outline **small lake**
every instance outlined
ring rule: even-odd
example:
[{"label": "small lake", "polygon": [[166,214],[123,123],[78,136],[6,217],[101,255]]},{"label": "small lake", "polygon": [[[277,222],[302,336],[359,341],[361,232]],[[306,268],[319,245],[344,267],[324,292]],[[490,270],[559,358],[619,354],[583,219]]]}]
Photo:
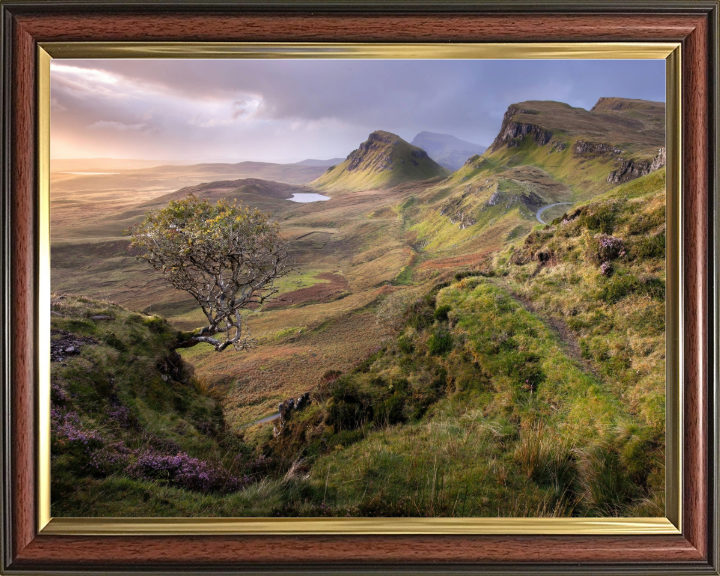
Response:
[{"label": "small lake", "polygon": [[330,200],[330,197],[325,196],[317,193],[294,193],[292,197],[288,199],[295,202],[305,203]]}]

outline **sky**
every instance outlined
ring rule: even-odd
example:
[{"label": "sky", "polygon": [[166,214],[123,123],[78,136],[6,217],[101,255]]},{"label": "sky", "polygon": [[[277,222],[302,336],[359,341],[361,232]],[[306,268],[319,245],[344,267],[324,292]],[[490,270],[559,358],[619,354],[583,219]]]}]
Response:
[{"label": "sky", "polygon": [[665,62],[661,60],[163,60],[90,60],[58,59],[51,62],[51,158],[117,158],[198,162],[258,161],[288,163],[310,158],[325,159],[346,156],[375,130],[387,130],[409,141],[421,130],[449,134],[473,143],[489,145],[497,134],[508,105],[529,100],[556,100],[589,110],[600,97],[621,97],[665,101]]}]

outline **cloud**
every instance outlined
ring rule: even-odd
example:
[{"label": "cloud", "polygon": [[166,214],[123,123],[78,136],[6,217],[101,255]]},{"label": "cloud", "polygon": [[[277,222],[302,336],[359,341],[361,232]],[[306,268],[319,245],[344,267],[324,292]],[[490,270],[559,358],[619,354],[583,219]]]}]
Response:
[{"label": "cloud", "polygon": [[[166,158],[206,161],[222,158],[279,161],[345,156],[374,130],[385,129],[410,140],[422,130],[451,134],[468,141],[488,145],[494,138],[509,104],[536,99],[558,100],[589,109],[601,95],[663,100],[665,91],[664,61],[596,61],[429,60],[220,60],[54,60],[51,67],[53,107],[52,130],[62,142],[73,142],[72,150],[86,149],[88,154],[113,156],[164,153]],[[108,130],[115,132],[112,139],[100,136]]]},{"label": "cloud", "polygon": [[55,61],[50,63],[52,74],[56,77],[74,77],[88,83],[117,84],[120,79],[119,75],[106,70],[86,67],[82,66],[75,66],[64,64]]},{"label": "cloud", "polygon": [[51,110],[53,110],[57,112],[60,112],[67,111],[67,108],[61,104],[60,103],[57,98],[51,98],[50,104],[51,106]]},{"label": "cloud", "polygon": [[262,98],[252,98],[250,99],[243,99],[237,100],[232,103],[232,107],[231,118],[234,120],[242,118],[247,118],[258,112],[262,105]]},{"label": "cloud", "polygon": [[235,123],[234,119],[221,119],[213,118],[205,121],[201,121],[198,119],[192,119],[189,124],[203,128],[208,128],[221,126],[225,126]]},{"label": "cloud", "polygon": [[142,123],[132,124],[126,124],[121,122],[113,121],[97,121],[87,127],[93,129],[98,129],[107,128],[115,130],[124,131],[131,130],[138,131],[147,128],[147,124]]}]

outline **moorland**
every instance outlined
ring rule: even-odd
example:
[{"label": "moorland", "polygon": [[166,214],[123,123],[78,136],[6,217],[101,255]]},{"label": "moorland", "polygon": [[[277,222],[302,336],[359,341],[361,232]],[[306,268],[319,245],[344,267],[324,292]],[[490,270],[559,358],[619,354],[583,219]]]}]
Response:
[{"label": "moorland", "polygon": [[[548,100],[511,104],[495,140],[483,153],[469,155],[456,170],[452,150],[428,151],[380,129],[342,160],[284,165],[252,162],[162,166],[67,163],[51,174],[52,310],[52,514],[67,516],[664,516],[665,350],[665,108],[662,103],[602,97],[591,111]],[[248,312],[247,322],[258,345],[251,352],[216,352],[207,344],[174,351],[177,332],[203,326],[203,314],[189,295],[174,290],[131,251],[124,231],[149,212],[190,194],[207,200],[235,199],[270,214],[289,241],[296,272],[278,280],[278,297]],[[322,194],[329,200],[301,203],[291,199],[302,193]],[[442,139],[424,133],[429,149]]]}]

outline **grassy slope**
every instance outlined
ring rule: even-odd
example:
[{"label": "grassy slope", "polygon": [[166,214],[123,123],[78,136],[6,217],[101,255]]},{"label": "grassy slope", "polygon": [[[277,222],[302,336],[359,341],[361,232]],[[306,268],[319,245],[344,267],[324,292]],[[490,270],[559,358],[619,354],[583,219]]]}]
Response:
[{"label": "grassy slope", "polygon": [[[509,123],[536,126],[550,132],[550,138],[546,145],[536,145],[531,135],[526,136],[512,146],[502,138],[502,132],[484,156],[493,166],[531,165],[544,169],[555,179],[571,188],[573,199],[578,200],[588,199],[613,187],[607,180],[608,174],[619,166],[619,159],[632,160],[651,160],[665,143],[664,123],[665,119],[665,106],[661,103],[633,100],[604,98],[600,100],[593,109],[589,111],[557,102],[532,101],[519,103],[510,107],[509,112],[516,110],[515,114],[506,114],[503,128]],[[575,145],[581,140],[585,142],[607,144],[618,152],[599,153],[595,152],[576,152]]]},{"label": "grassy slope", "polygon": [[[256,311],[249,316],[249,327],[262,346],[249,354],[219,354],[200,348],[185,352],[203,377],[231,392],[224,402],[229,420],[235,428],[273,412],[280,400],[309,390],[326,369],[319,362],[339,370],[349,369],[358,357],[377,344],[377,328],[371,307],[413,258],[406,232],[392,207],[400,200],[423,189],[424,183],[410,183],[391,190],[350,192],[323,203],[299,204],[282,199],[288,186],[267,184],[281,196],[258,196],[246,187],[234,188],[219,184],[196,187],[196,192],[216,198],[218,194],[228,195],[270,211],[280,221],[284,233],[294,241],[292,254],[300,270],[279,283],[284,305]],[[206,322],[192,298],[169,287],[163,279],[127,252],[127,238],[115,239],[117,232],[137,220],[127,214],[144,210],[138,206],[158,207],[158,199],[115,210],[110,206],[88,206],[86,211],[77,213],[65,223],[53,221],[53,235],[85,239],[70,244],[54,243],[52,257],[53,291],[114,301],[134,311],[163,315],[176,327],[192,330]],[[316,287],[317,291],[298,299],[296,292]],[[84,221],[87,214],[99,221]],[[328,274],[339,281],[331,284]]]},{"label": "grassy slope", "polygon": [[[359,149],[350,154],[344,162],[330,168],[321,176],[310,184],[316,188],[325,191],[369,190],[379,188],[390,188],[402,183],[447,176],[450,172],[429,158],[426,153],[419,148],[408,143],[396,135],[382,131],[375,131]],[[359,160],[358,166],[352,165]]]},{"label": "grassy slope", "polygon": [[[553,133],[547,144],[539,145],[530,133],[510,146],[499,137],[491,148],[481,156],[470,158],[464,166],[418,198],[412,210],[408,210],[406,216],[418,238],[417,242],[431,252],[444,247],[462,245],[484,233],[490,235],[493,226],[503,220],[502,233],[514,230],[519,234],[528,232],[536,223],[535,212],[540,206],[560,202],[587,202],[610,191],[615,186],[607,181],[608,174],[619,167],[619,159],[651,159],[664,144],[664,104],[622,99],[604,98],[590,111],[557,102],[522,102],[510,108],[522,110],[506,116],[503,127],[512,122],[536,126]],[[579,141],[605,143],[622,150],[621,154],[576,153],[574,146]],[[475,247],[472,241],[466,248],[471,252]]]},{"label": "grassy slope", "polygon": [[[314,404],[293,416],[276,440],[267,426],[253,432],[244,462],[265,462],[264,479],[230,494],[204,493],[134,479],[120,472],[101,479],[86,479],[83,489],[62,503],[61,512],[106,515],[276,515],[539,516],[590,515],[654,516],[663,514],[664,354],[664,242],[658,242],[664,227],[664,181],[651,174],[633,187],[647,192],[633,199],[611,198],[587,204],[565,225],[557,221],[476,263],[477,273],[444,281],[427,295],[427,288],[388,296],[376,315],[397,331],[378,351],[338,378],[331,374],[313,393]],[[109,310],[85,307],[54,322],[104,341],[109,331],[127,339],[120,326],[107,323],[91,330],[86,316]],[[600,273],[595,255],[600,232],[623,238],[625,254],[612,260],[614,272],[609,278]],[[129,327],[139,320],[114,308],[110,312]],[[117,355],[117,350],[91,348],[92,358]],[[71,361],[87,363],[88,351]],[[169,430],[167,415],[158,426]],[[140,317],[141,325],[157,321]]]},{"label": "grassy slope", "polygon": [[[130,486],[152,507],[173,491],[177,501],[190,491],[175,487],[170,479],[154,482],[128,474],[125,470],[146,453],[159,457],[173,457],[180,453],[199,459],[216,471],[243,475],[242,466],[236,456],[248,452],[247,447],[226,426],[222,410],[217,400],[209,396],[202,381],[193,376],[192,368],[170,350],[176,332],[160,317],[137,314],[115,305],[81,298],[58,297],[53,301],[52,339],[56,348],[52,364],[52,515],[98,515],[109,506],[115,514],[131,515],[135,513],[132,502],[122,502]],[[164,486],[161,495],[156,494],[158,484]],[[97,315],[112,319],[92,319]],[[63,352],[70,347],[77,352]]]},{"label": "grassy slope", "polygon": [[[480,265],[485,277],[470,277],[450,284],[411,310],[399,336],[359,368],[318,391],[320,405],[297,415],[277,442],[277,452],[316,459],[307,482],[316,489],[326,483],[325,506],[364,515],[663,515],[664,435],[664,182],[650,176],[658,186],[637,200],[615,199],[592,203],[568,225],[558,223],[501,252]],[[624,239],[626,254],[612,261],[615,271],[609,278],[601,274],[594,256],[598,233],[610,232]],[[301,514],[308,504],[299,500],[288,508]],[[548,263],[541,263],[538,254],[553,254]]]}]

